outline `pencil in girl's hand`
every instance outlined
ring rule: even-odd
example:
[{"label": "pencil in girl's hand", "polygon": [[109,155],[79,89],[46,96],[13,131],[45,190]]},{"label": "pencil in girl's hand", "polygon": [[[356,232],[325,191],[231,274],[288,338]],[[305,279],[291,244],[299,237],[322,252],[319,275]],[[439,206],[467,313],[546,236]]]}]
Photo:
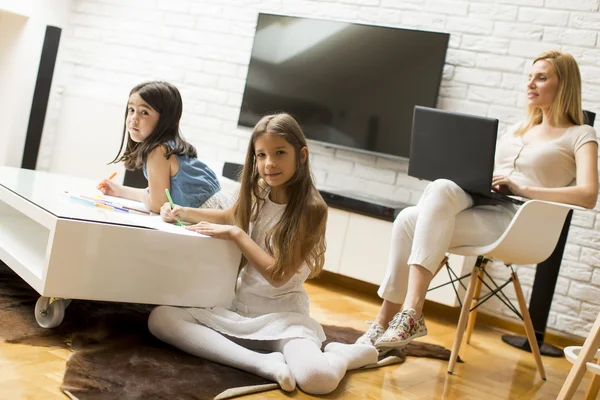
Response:
[{"label": "pencil in girl's hand", "polygon": [[[166,188],[165,191],[167,197],[169,201],[172,210],[174,208],[174,204],[173,202],[170,194],[168,188]],[[182,226],[181,222],[179,217],[177,217],[177,222],[178,226]]]},{"label": "pencil in girl's hand", "polygon": [[[108,180],[111,180],[116,176],[117,172],[114,172],[109,176]],[[102,188],[106,186],[104,183],[100,183],[98,186],[98,189]]]}]

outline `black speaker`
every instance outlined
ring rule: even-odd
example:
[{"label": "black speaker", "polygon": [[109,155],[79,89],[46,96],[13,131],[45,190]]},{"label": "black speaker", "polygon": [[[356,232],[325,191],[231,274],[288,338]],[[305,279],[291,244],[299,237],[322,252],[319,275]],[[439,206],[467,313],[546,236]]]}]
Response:
[{"label": "black speaker", "polygon": [[62,29],[52,26],[47,26],[44,40],[31,109],[27,131],[21,167],[34,170],[36,166],[46,113],[47,109],[52,81],[57,55],[61,33]]},{"label": "black speaker", "polygon": [[592,126],[594,125],[596,114],[593,112],[585,110],[583,110],[584,118],[584,124],[586,124]]},{"label": "black speaker", "polygon": [[241,164],[229,162],[225,162],[223,166],[222,175],[227,178],[237,181],[240,181],[241,175],[241,173],[243,169],[243,165]]},{"label": "black speaker", "polygon": [[143,173],[143,169],[138,169],[134,170],[126,170],[125,173],[123,185],[137,188],[141,188],[143,189],[148,187],[148,182]]}]

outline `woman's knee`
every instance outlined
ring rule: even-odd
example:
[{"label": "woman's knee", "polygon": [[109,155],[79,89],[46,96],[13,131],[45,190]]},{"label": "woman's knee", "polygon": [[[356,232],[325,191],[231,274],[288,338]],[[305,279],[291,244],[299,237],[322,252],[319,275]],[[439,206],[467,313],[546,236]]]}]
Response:
[{"label": "woman's knee", "polygon": [[428,207],[434,207],[435,209],[442,208],[440,209],[450,208],[454,209],[455,213],[459,211],[460,205],[463,201],[465,194],[464,190],[453,181],[446,179],[438,179],[429,184],[426,190],[427,194],[424,198],[423,201],[427,203]]},{"label": "woman's knee", "polygon": [[414,227],[416,223],[418,216],[419,212],[419,208],[415,206],[411,206],[403,209],[398,214],[395,219],[393,224],[396,229],[401,227],[406,228]]},{"label": "woman's knee", "polygon": [[464,191],[456,183],[450,180],[446,179],[437,179],[429,184],[431,192],[436,195],[452,195],[459,191]]}]

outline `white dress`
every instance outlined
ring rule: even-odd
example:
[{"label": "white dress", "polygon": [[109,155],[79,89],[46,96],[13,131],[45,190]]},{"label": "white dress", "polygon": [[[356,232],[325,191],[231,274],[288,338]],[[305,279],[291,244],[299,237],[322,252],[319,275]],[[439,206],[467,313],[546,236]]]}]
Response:
[{"label": "white dress", "polygon": [[[321,324],[309,317],[309,299],[303,285],[311,271],[304,263],[297,272],[284,286],[277,288],[271,285],[255,268],[250,261],[242,270],[238,279],[236,295],[230,309],[220,307],[206,308],[185,308],[189,313],[200,323],[228,336],[254,340],[274,340],[298,338],[312,339],[319,347],[326,338]],[[250,237],[264,250],[265,235],[280,219],[287,205],[275,204],[267,196],[256,222],[250,226]]]}]

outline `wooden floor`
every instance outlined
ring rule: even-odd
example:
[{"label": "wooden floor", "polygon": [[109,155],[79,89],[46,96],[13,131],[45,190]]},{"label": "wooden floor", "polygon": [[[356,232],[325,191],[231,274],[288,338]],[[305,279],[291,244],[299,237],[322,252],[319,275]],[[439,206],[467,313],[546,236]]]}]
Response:
[{"label": "wooden floor", "polygon": [[[363,399],[471,399],[475,400],[514,399],[555,399],[572,365],[564,358],[543,358],[548,378],[544,383],[537,374],[531,354],[512,348],[501,341],[501,332],[477,325],[470,345],[463,345],[460,355],[466,362],[458,365],[453,376],[446,373],[447,362],[418,358],[408,358],[404,364],[350,373],[342,382],[336,391],[324,398]],[[0,343],[0,399],[63,399],[68,398],[59,390],[69,350]],[[320,282],[306,285],[312,301],[312,314],[315,319],[328,324],[348,326],[363,330],[367,327],[363,321],[373,319],[380,302],[374,297],[346,290],[334,285]],[[457,320],[437,315],[426,315],[429,335],[419,340],[451,348]],[[274,391],[248,396],[243,399],[314,398],[298,390],[289,394],[279,391]],[[574,399],[582,398],[590,378],[586,375]]]}]

